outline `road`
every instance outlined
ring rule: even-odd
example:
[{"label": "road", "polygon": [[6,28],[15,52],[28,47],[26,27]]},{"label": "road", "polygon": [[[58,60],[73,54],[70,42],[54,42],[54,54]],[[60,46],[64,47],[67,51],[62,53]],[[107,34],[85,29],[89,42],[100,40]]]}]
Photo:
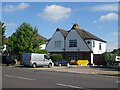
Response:
[{"label": "road", "polygon": [[99,88],[118,88],[118,82],[117,84],[118,79],[117,77],[113,77],[101,75],[97,75],[83,74],[71,73],[57,72],[47,71],[35,69],[27,68],[17,68],[3,67],[3,81],[2,79],[3,85],[2,83],[3,88],[78,88],[82,89]]}]

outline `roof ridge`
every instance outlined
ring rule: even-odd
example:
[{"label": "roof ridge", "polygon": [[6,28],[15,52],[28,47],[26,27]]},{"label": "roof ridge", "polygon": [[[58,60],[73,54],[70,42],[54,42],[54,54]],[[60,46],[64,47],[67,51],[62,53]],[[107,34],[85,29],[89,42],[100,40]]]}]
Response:
[{"label": "roof ridge", "polygon": [[68,31],[63,29],[57,28],[56,32],[57,31],[60,31],[65,38],[68,34]]}]

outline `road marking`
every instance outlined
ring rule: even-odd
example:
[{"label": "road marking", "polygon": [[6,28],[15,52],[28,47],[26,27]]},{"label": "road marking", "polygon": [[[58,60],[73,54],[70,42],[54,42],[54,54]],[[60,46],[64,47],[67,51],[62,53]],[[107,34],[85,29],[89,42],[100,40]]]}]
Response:
[{"label": "road marking", "polygon": [[22,77],[14,76],[9,75],[5,75],[3,76],[10,77],[17,78],[27,80],[33,80],[34,82],[35,79],[26,78]]},{"label": "road marking", "polygon": [[[59,83],[56,83],[57,85],[67,87],[74,88],[85,89],[85,88],[80,87],[76,86],[63,84]],[[87,89],[85,90],[89,90],[91,89]]]}]

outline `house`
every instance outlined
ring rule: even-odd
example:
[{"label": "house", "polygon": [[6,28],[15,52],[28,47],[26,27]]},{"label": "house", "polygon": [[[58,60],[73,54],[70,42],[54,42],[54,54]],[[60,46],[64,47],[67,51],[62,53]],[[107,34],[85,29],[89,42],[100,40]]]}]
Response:
[{"label": "house", "polygon": [[[82,29],[80,29],[78,24],[74,24],[70,30],[68,31],[61,29],[57,28],[57,29],[53,35],[52,38],[47,41],[46,50],[48,50],[49,53],[54,54],[60,54],[62,55],[64,59],[71,60],[89,60],[89,64],[93,64],[93,63],[97,64],[95,60],[96,58],[94,57],[99,57],[102,53],[106,52],[106,41],[105,41],[102,39]],[[100,62],[99,60],[98,62]]]},{"label": "house", "polygon": [[43,44],[39,46],[39,49],[45,49],[46,45],[46,44],[47,39],[44,37],[40,35],[37,37],[44,39],[42,40],[46,43],[43,43]]}]

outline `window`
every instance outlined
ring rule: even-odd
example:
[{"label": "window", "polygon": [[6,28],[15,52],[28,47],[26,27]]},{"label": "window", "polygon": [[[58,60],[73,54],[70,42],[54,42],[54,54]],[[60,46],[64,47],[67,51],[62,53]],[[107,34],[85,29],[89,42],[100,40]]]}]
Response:
[{"label": "window", "polygon": [[77,40],[69,40],[69,47],[77,47]]},{"label": "window", "polygon": [[95,47],[95,41],[93,41],[93,47]]},{"label": "window", "polygon": [[99,50],[101,50],[102,49],[101,44],[100,42],[99,44]]},{"label": "window", "polygon": [[55,41],[55,47],[61,47],[61,41]]}]

